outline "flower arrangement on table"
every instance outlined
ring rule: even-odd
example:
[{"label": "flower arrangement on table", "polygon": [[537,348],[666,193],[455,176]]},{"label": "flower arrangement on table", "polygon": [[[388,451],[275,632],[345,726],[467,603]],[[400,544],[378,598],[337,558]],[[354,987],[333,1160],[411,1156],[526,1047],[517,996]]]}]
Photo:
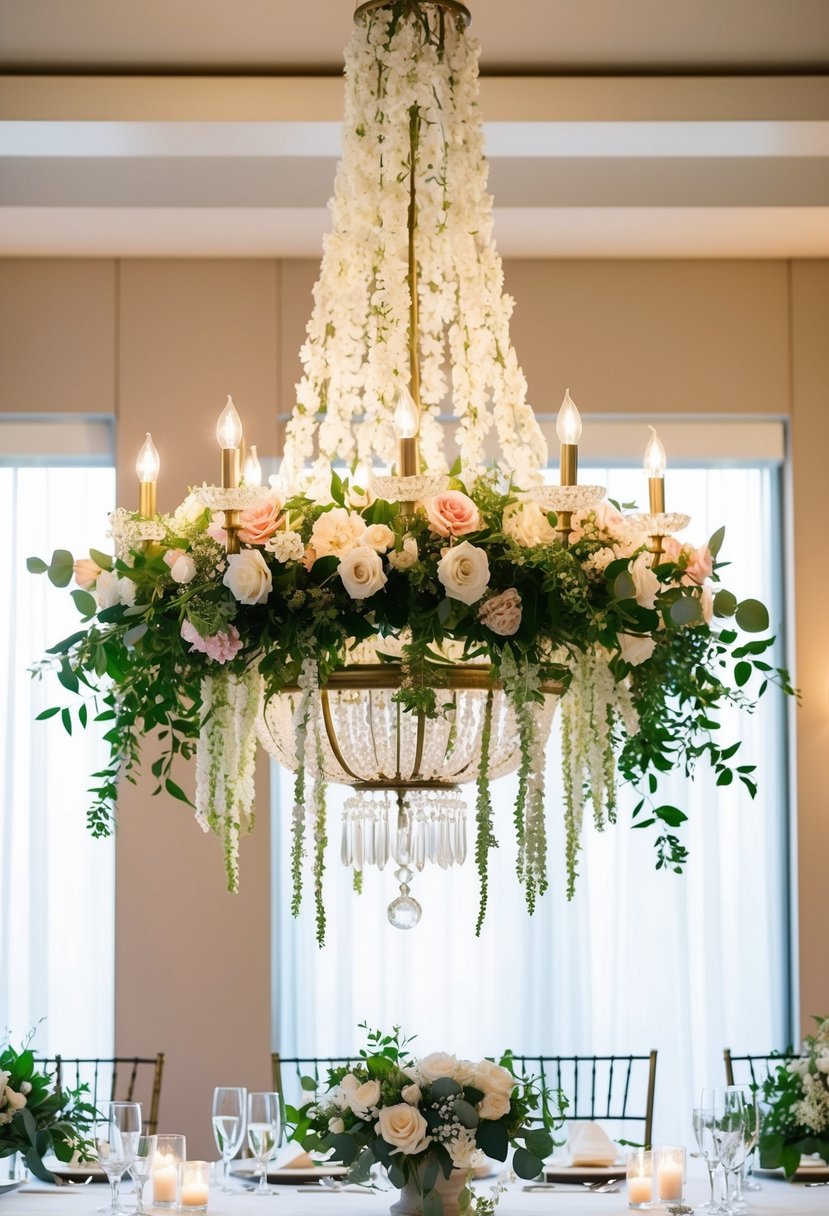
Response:
[{"label": "flower arrangement on table", "polygon": [[[566,1103],[560,1093],[554,1097],[538,1082],[516,1074],[509,1054],[498,1063],[488,1059],[473,1063],[439,1051],[416,1060],[409,1055],[409,1040],[395,1027],[391,1034],[367,1030],[367,1046],[355,1067],[340,1066],[329,1070],[329,1091],[298,1108],[286,1108],[291,1137],[309,1152],[328,1154],[328,1160],[347,1164],[349,1182],[369,1183],[373,1166],[382,1165],[394,1187],[415,1186],[425,1212],[439,1216],[441,1208],[436,1188],[455,1171],[465,1172],[467,1189],[473,1168],[488,1158],[505,1163],[512,1148],[511,1168],[521,1179],[537,1178],[555,1145],[552,1133],[561,1123]],[[493,1187],[492,1198],[478,1198],[476,1208],[480,1216],[494,1209],[504,1182]],[[468,1206],[470,1195],[459,1206]]]},{"label": "flower arrangement on table", "polygon": [[49,1074],[36,1071],[34,1055],[27,1044],[19,1052],[8,1043],[0,1051],[0,1158],[20,1154],[29,1170],[40,1179],[51,1182],[57,1181],[52,1172],[44,1163],[44,1157],[51,1153],[61,1162],[69,1162],[76,1154],[81,1161],[94,1160],[93,1144],[86,1137],[94,1122],[95,1109],[84,1099],[89,1087],[57,1090]]},{"label": "flower arrangement on table", "polygon": [[[120,508],[110,517],[115,556],[95,551],[78,560],[64,550],[27,564],[59,586],[79,584],[71,593],[83,620],[81,629],[53,647],[37,671],[55,667],[63,688],[81,697],[76,707],[52,707],[39,717],[61,716],[65,729],[103,721],[111,757],[95,778],[87,824],[96,836],[111,832],[119,779],[135,780],[143,737],[157,732],[162,751],[151,767],[160,789],[189,802],[173,775],[174,760],[197,755],[196,817],[224,841],[228,889],[237,890],[239,837],[253,825],[257,721],[266,702],[288,686],[305,689],[297,716],[298,761],[294,818],[294,911],[299,905],[305,825],[310,824],[318,918],[324,936],[321,884],[326,837],[324,783],[318,764],[311,793],[305,780],[307,757],[319,746],[320,715],[312,700],[328,676],[364,650],[404,671],[398,699],[406,710],[444,714],[441,686],[447,656],[488,661],[513,705],[522,745],[514,823],[529,910],[547,886],[543,746],[536,710],[545,680],[561,683],[568,891],[573,892],[584,809],[589,802],[597,829],[616,819],[616,772],[641,791],[632,826],[656,828],[657,866],[681,870],[687,854],[677,831],[687,815],[657,798],[659,773],[708,760],[721,787],[737,780],[755,795],[754,768],[733,761],[739,744],[717,742],[715,712],[728,703],[752,710],[751,680],[760,696],[771,682],[791,692],[786,674],[762,658],[774,638],[743,638],[768,628],[768,613],[757,600],[738,600],[718,582],[720,531],[699,549],[667,537],[656,560],[648,537],[607,501],[573,516],[569,548],[556,539],[555,515],[491,471],[467,485],[454,475],[449,490],[423,502],[412,515],[334,474],[326,500],[297,494],[284,501],[272,491],[240,514],[239,553],[225,552],[221,512],[210,513],[194,490],[173,514],[146,518]],[[488,851],[496,843],[484,737],[478,785],[475,853],[485,908]]]},{"label": "flower arrangement on table", "polygon": [[762,1096],[768,1107],[763,1116],[759,1145],[761,1165],[765,1168],[782,1167],[790,1179],[800,1164],[801,1156],[817,1154],[829,1165],[829,1017],[817,1018],[817,1033],[804,1039],[802,1056],[780,1065],[765,1081],[762,1088]]}]

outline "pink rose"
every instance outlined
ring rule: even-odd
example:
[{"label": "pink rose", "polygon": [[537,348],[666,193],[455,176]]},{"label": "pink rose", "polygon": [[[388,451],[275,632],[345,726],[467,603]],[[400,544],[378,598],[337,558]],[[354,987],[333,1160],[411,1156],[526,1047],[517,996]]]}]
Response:
[{"label": "pink rose", "polygon": [[182,624],[180,632],[183,639],[191,644],[191,653],[196,652],[204,653],[211,659],[221,664],[232,660],[242,648],[242,644],[238,630],[230,623],[225,630],[205,638],[200,635],[189,620],[185,620]]},{"label": "pink rose", "polygon": [[98,577],[102,572],[101,568],[91,559],[79,559],[74,562],[74,576],[76,584],[81,588],[88,591],[93,587]]},{"label": "pink rose", "polygon": [[224,547],[226,545],[227,535],[224,525],[224,517],[222,512],[215,512],[212,517],[211,521],[206,530],[206,534],[218,544]]},{"label": "pink rose", "polygon": [[481,527],[481,518],[477,506],[467,495],[459,491],[450,490],[426,500],[424,506],[432,531],[441,536],[461,536],[478,531]]},{"label": "pink rose", "polygon": [[281,509],[281,504],[276,495],[270,494],[266,499],[241,512],[240,519],[239,539],[244,543],[251,545],[263,545],[277,530],[282,522]]},{"label": "pink rose", "polygon": [[691,550],[685,570],[686,580],[701,586],[713,573],[713,559],[707,544]]},{"label": "pink rose", "polygon": [[520,625],[522,617],[522,602],[519,594],[515,588],[509,588],[503,592],[486,600],[479,610],[478,615],[482,623],[493,632],[501,636],[511,636],[516,632]]}]

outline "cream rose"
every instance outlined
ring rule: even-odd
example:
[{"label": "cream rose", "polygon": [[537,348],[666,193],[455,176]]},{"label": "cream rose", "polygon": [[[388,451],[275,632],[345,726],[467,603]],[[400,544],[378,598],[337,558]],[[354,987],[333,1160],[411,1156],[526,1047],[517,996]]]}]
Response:
[{"label": "cream rose", "polygon": [[501,1118],[510,1111],[510,1098],[502,1093],[492,1091],[486,1094],[484,1098],[477,1108],[480,1119],[496,1120]]},{"label": "cream rose", "polygon": [[503,592],[485,601],[481,606],[478,612],[479,618],[486,627],[500,636],[510,636],[515,634],[521,623],[523,607],[520,595],[515,588],[509,588]]},{"label": "cream rose", "polygon": [[407,1155],[416,1155],[425,1149],[431,1142],[431,1138],[428,1134],[428,1126],[424,1117],[416,1107],[405,1103],[382,1107],[379,1114],[379,1133],[383,1140],[395,1150]]},{"label": "cream rose", "polygon": [[223,583],[239,603],[250,605],[265,603],[272,589],[272,579],[271,572],[259,549],[245,549],[241,553],[228,555],[228,565],[223,577]]},{"label": "cream rose", "polygon": [[342,1079],[340,1083],[340,1087],[346,1095],[352,1093],[359,1087],[359,1082],[353,1073],[347,1073]]},{"label": "cream rose", "polygon": [[442,1052],[434,1052],[424,1057],[418,1061],[418,1073],[421,1081],[430,1084],[439,1078],[444,1077],[454,1078],[456,1072],[458,1068],[458,1060],[455,1055]]},{"label": "cream rose", "polygon": [[329,1131],[335,1134],[342,1134],[345,1130],[345,1124],[343,1119],[338,1116],[330,1118],[328,1122]]},{"label": "cream rose", "polygon": [[480,599],[488,584],[490,575],[488,558],[485,551],[465,541],[448,549],[438,564],[438,577],[445,589],[448,596],[466,604],[472,604]]},{"label": "cream rose", "polygon": [[9,1108],[16,1111],[23,1109],[27,1104],[26,1096],[13,1090],[10,1086],[6,1085],[4,1093],[6,1103]]},{"label": "cream rose", "polygon": [[529,547],[537,545],[551,544],[555,538],[555,532],[550,524],[546,514],[537,503],[530,502],[513,502],[504,509],[502,524],[504,533],[522,547]]},{"label": "cream rose", "polygon": [[181,549],[177,549],[166,552],[163,559],[169,568],[171,576],[176,583],[186,584],[192,581],[196,574],[196,568],[195,563],[191,556]]},{"label": "cream rose", "polygon": [[361,516],[344,508],[335,507],[323,513],[314,523],[310,539],[310,546],[316,558],[332,555],[340,557],[356,546],[364,543],[366,524]]},{"label": "cream rose", "polygon": [[481,518],[477,507],[470,497],[459,491],[450,490],[426,500],[424,506],[432,532],[444,537],[465,535],[479,530],[481,526]]},{"label": "cream rose", "polygon": [[416,1105],[422,1100],[422,1092],[418,1084],[413,1083],[403,1087],[401,1095],[405,1103],[412,1105]]},{"label": "cream rose", "polygon": [[644,608],[651,609],[655,608],[655,600],[660,584],[650,565],[651,555],[643,551],[635,560],[630,568],[630,572],[634,585],[636,602]]},{"label": "cream rose", "polygon": [[473,1084],[486,1094],[495,1093],[510,1098],[516,1083],[515,1079],[509,1071],[491,1061],[483,1060],[476,1067],[476,1075]]},{"label": "cream rose", "polygon": [[75,560],[73,569],[75,581],[78,587],[88,591],[92,588],[102,571],[98,564],[91,559],[82,559]]},{"label": "cream rose", "polygon": [[350,1108],[358,1118],[365,1119],[373,1108],[376,1108],[380,1100],[381,1088],[378,1079],[370,1079],[347,1093]]},{"label": "cream rose", "polygon": [[375,524],[368,526],[363,538],[363,543],[368,545],[379,552],[384,553],[394,545],[394,534],[392,530],[384,524]]},{"label": "cream rose", "polygon": [[95,586],[96,599],[99,611],[121,604],[132,606],[135,601],[136,586],[131,579],[125,577],[119,578],[114,572],[102,571],[97,578]]},{"label": "cream rose", "polygon": [[238,534],[240,540],[246,544],[255,545],[263,545],[278,529],[282,521],[280,501],[276,495],[271,493],[262,501],[241,512],[239,521],[240,527]]},{"label": "cream rose", "polygon": [[622,659],[633,666],[637,666],[646,661],[652,656],[655,646],[654,638],[647,636],[639,636],[621,632],[618,637]]},{"label": "cream rose", "polygon": [[404,538],[402,549],[398,550],[392,550],[388,555],[389,564],[395,569],[399,571],[404,571],[409,569],[418,561],[418,549],[417,542],[414,537],[408,536]]},{"label": "cream rose", "polygon": [[353,599],[364,599],[378,592],[388,581],[383,569],[382,559],[376,550],[366,545],[358,545],[344,554],[339,563],[338,572],[346,590]]}]

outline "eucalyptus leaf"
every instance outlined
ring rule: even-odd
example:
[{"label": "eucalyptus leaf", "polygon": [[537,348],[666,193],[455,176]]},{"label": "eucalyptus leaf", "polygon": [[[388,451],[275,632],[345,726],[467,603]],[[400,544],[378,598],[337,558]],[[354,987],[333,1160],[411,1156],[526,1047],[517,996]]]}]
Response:
[{"label": "eucalyptus leaf", "polygon": [[684,626],[698,623],[702,618],[700,601],[694,596],[687,595],[679,598],[672,604],[669,611],[672,620],[676,625]]},{"label": "eucalyptus leaf", "polygon": [[736,610],[735,619],[738,626],[745,632],[753,633],[765,631],[769,626],[769,617],[767,609],[760,601],[753,599],[748,599],[740,602]]},{"label": "eucalyptus leaf", "polygon": [[519,1148],[514,1151],[512,1166],[515,1173],[521,1178],[527,1180],[532,1180],[538,1177],[543,1169],[543,1159],[523,1148]]},{"label": "eucalyptus leaf", "polygon": [[41,574],[47,572],[49,568],[48,563],[35,556],[31,556],[26,559],[26,567],[29,572],[35,574]]},{"label": "eucalyptus leaf", "polygon": [[68,586],[74,573],[74,560],[72,554],[66,550],[54,550],[48,570],[48,578],[55,586],[60,588]]}]

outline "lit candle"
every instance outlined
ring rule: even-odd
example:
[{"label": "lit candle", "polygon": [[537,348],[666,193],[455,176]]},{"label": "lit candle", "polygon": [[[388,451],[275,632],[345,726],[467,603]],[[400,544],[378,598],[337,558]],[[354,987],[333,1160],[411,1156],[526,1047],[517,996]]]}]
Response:
[{"label": "lit candle", "polygon": [[260,486],[262,481],[262,469],[258,457],[256,445],[251,445],[246,456],[243,466],[242,478],[246,486]]},{"label": "lit candle", "polygon": [[675,1201],[683,1200],[683,1169],[681,1164],[673,1160],[667,1159],[660,1162],[657,1172],[657,1178],[658,1196],[660,1200]]},{"label": "lit candle", "polygon": [[651,437],[646,447],[644,459],[644,468],[648,475],[650,513],[655,514],[662,514],[665,510],[664,476],[666,465],[666,455],[664,447],[657,434],[656,430],[650,426]]},{"label": "lit candle", "polygon": [[175,1203],[177,1196],[177,1189],[178,1171],[172,1154],[166,1154],[158,1158],[158,1163],[152,1172],[152,1185],[153,1203]]},{"label": "lit candle", "polygon": [[144,442],[140,448],[136,462],[136,471],[139,483],[139,499],[138,512],[144,519],[156,515],[156,494],[160,463],[159,454],[153,442],[151,435],[148,431]]},{"label": "lit candle", "polygon": [[218,420],[216,430],[217,442],[222,450],[221,473],[221,484],[223,488],[237,488],[239,481],[239,451],[242,440],[242,428],[241,421],[233,403],[232,397],[228,396],[226,405]]},{"label": "lit candle", "polygon": [[396,406],[394,416],[394,425],[398,440],[398,461],[397,474],[401,477],[417,476],[420,472],[419,443],[418,437],[420,424],[420,415],[419,410],[407,387],[401,384],[396,391]]},{"label": "lit candle", "polygon": [[206,1207],[208,1203],[209,1193],[208,1186],[200,1182],[192,1182],[182,1187],[181,1196],[181,1203],[183,1207]]},{"label": "lit candle", "polygon": [[628,1202],[631,1205],[641,1205],[650,1204],[652,1200],[652,1178],[643,1176],[631,1176],[627,1178]]},{"label": "lit candle", "polygon": [[568,387],[557,417],[556,429],[560,444],[560,485],[571,486],[576,484],[578,467],[578,444],[582,431],[582,425],[579,412],[570,396]]}]

